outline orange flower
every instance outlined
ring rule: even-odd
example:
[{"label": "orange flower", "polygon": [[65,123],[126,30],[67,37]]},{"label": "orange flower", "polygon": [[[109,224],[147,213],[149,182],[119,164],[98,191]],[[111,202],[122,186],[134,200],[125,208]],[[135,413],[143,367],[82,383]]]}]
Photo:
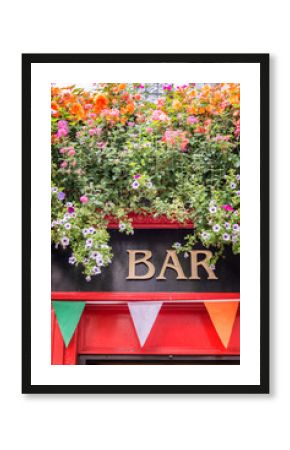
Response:
[{"label": "orange flower", "polygon": [[58,117],[59,113],[58,112],[59,108],[58,104],[54,101],[52,101],[51,105],[51,109],[55,112],[51,115],[53,115],[53,117]]},{"label": "orange flower", "polygon": [[60,91],[60,88],[54,87],[51,88],[51,93],[53,97],[59,95]]},{"label": "orange flower", "polygon": [[174,100],[172,104],[173,109],[177,111],[182,109],[182,103],[178,100]]},{"label": "orange flower", "polygon": [[70,108],[70,114],[76,116],[77,119],[83,119],[85,116],[83,107],[78,103],[73,103],[71,107]]},{"label": "orange flower", "polygon": [[94,109],[95,113],[99,114],[101,111],[107,107],[109,102],[106,96],[102,94],[100,94],[96,97]]},{"label": "orange flower", "polygon": [[134,112],[135,108],[133,103],[129,103],[127,106],[127,111],[130,115],[131,114]]},{"label": "orange flower", "polygon": [[229,97],[229,102],[232,104],[239,104],[239,96],[237,95],[233,95]]},{"label": "orange flower", "polygon": [[196,106],[193,105],[191,106],[187,109],[187,112],[190,114],[194,114],[192,115],[198,114],[198,110]]}]

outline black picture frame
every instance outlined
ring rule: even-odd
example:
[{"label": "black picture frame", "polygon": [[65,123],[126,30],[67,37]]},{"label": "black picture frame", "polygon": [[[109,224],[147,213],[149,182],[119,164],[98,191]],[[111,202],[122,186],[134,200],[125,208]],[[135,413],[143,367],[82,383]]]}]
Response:
[{"label": "black picture frame", "polygon": [[[128,393],[149,394],[246,394],[269,394],[269,62],[270,58],[269,54],[22,54],[22,210],[22,393],[73,394],[124,394]],[[36,63],[97,63],[143,63],[255,63],[260,65],[260,245],[260,338],[260,384],[254,385],[31,385],[31,378],[31,64]]]}]

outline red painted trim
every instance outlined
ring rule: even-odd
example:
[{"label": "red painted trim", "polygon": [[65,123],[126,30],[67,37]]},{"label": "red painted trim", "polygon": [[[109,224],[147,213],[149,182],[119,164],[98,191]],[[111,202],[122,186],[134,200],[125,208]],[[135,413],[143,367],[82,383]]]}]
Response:
[{"label": "red painted trim", "polygon": [[79,329],[78,325],[75,331],[67,348],[64,348],[64,364],[67,365],[75,365],[77,364],[78,346],[78,327]]},{"label": "red painted trim", "polygon": [[71,340],[67,348],[65,347],[63,339],[56,317],[53,307],[51,310],[51,365],[77,365],[78,345],[78,330],[79,326],[78,325]]},{"label": "red painted trim", "polygon": [[63,340],[55,314],[55,313],[52,307],[51,311],[51,315],[52,335],[51,358],[51,364],[54,365],[63,365],[64,361],[64,344]]},{"label": "red painted trim", "polygon": [[[129,213],[128,216],[132,221],[132,225],[134,229],[192,229],[193,225],[191,221],[188,220],[182,223],[169,219],[164,215],[157,217],[152,217],[154,216],[146,213],[142,214]],[[114,217],[108,215],[107,219],[109,220],[108,229],[118,229],[120,221]]]},{"label": "red painted trim", "polygon": [[[151,224],[137,224],[133,223],[133,228],[136,229],[193,229],[193,225],[177,224],[174,223],[170,224],[155,224],[157,225]],[[119,228],[118,224],[114,224],[110,223],[107,228],[110,229],[119,229]]]},{"label": "red painted trim", "polygon": [[240,293],[234,292],[232,293],[226,292],[156,292],[51,292],[51,300],[60,300],[75,301],[84,300],[88,302],[93,301],[129,301],[162,300],[167,302],[181,300],[204,300],[216,300],[220,299],[229,300],[240,299]]}]

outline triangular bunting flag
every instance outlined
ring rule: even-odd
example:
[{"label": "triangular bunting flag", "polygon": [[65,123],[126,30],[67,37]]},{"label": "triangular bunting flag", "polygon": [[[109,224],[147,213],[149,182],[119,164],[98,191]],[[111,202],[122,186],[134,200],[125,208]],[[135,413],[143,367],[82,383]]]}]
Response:
[{"label": "triangular bunting flag", "polygon": [[204,303],[209,315],[218,335],[222,342],[225,348],[227,348],[231,335],[233,326],[238,308],[239,304],[239,301],[228,301],[217,302],[209,301]]},{"label": "triangular bunting flag", "polygon": [[135,328],[141,347],[144,345],[148,337],[156,319],[162,305],[162,302],[129,302],[128,305],[129,309]]},{"label": "triangular bunting flag", "polygon": [[66,347],[68,347],[70,341],[72,337],[80,319],[85,306],[85,302],[77,301],[53,301],[52,303],[64,341]]}]

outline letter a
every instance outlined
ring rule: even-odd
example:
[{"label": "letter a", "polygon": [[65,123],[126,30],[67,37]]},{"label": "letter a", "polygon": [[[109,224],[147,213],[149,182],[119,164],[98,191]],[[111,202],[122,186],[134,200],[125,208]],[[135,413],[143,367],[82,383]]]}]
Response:
[{"label": "letter a", "polygon": [[[172,250],[167,250],[167,254],[162,267],[161,271],[159,275],[156,279],[158,280],[162,280],[166,279],[165,274],[167,268],[170,268],[176,271],[178,276],[177,275],[177,279],[187,279],[187,278],[184,274],[183,270],[180,264],[176,251]],[[169,262],[170,258],[172,261],[172,263]]]}]

